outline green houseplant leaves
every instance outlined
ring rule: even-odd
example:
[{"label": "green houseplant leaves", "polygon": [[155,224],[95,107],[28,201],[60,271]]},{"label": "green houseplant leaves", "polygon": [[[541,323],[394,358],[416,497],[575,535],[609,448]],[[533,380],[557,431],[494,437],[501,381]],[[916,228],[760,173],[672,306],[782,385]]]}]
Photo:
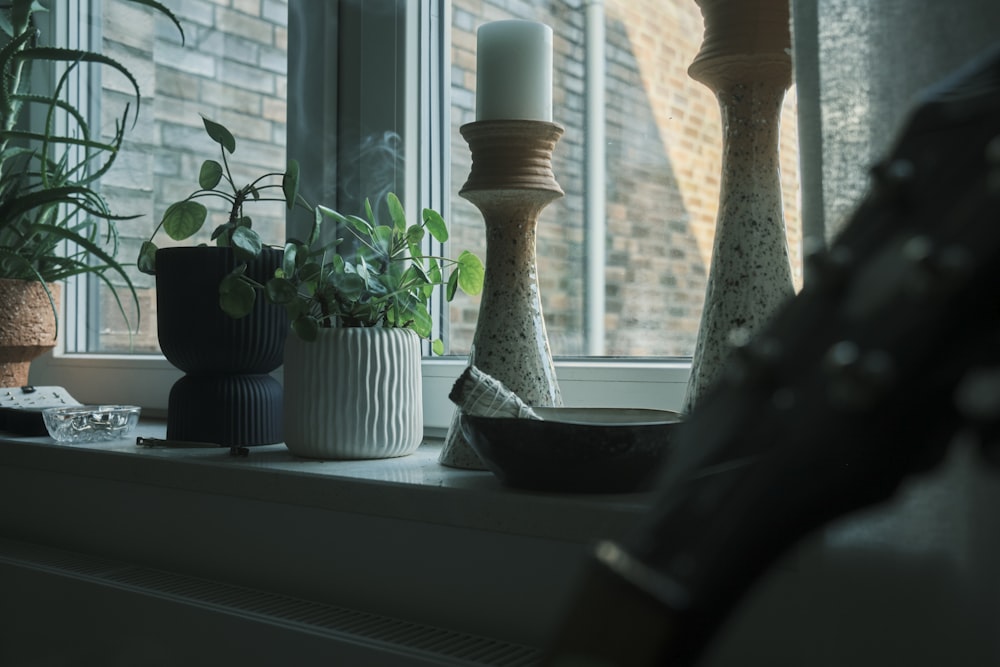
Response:
[{"label": "green houseplant leaves", "polygon": [[[427,233],[441,244],[448,240],[447,226],[436,211],[425,209],[420,223],[408,225],[403,205],[394,193],[388,193],[386,203],[393,225],[380,225],[371,203],[366,201],[364,218],[340,213],[324,206],[317,206],[309,242],[290,241],[285,247],[283,264],[273,279],[254,287],[264,290],[267,299],[286,308],[294,332],[305,340],[315,340],[321,327],[403,327],[412,329],[423,338],[432,337],[433,319],[429,310],[433,292],[440,286],[447,286],[447,299],[452,300],[458,288],[472,296],[481,292],[484,276],[483,264],[475,254],[464,250],[457,260],[423,254],[420,243]],[[349,254],[336,252],[344,239],[321,243],[323,226],[332,224],[352,235],[357,249]],[[441,340],[434,340],[434,352],[444,352]],[[240,316],[244,312],[238,311],[230,314]]]},{"label": "green houseplant leaves", "polygon": [[[214,229],[211,238],[219,247],[232,247],[241,262],[250,261],[259,256],[263,248],[263,243],[258,233],[253,229],[251,217],[245,214],[245,204],[262,201],[285,201],[289,210],[297,204],[308,206],[298,196],[298,164],[291,159],[285,172],[269,172],[242,186],[237,186],[228,164],[227,155],[236,152],[236,141],[232,133],[222,125],[203,116],[202,120],[207,135],[220,148],[221,162],[209,159],[202,163],[198,176],[199,188],[186,198],[169,206],[150,238],[141,245],[137,262],[140,271],[155,275],[155,256],[158,249],[153,239],[161,228],[173,241],[185,241],[200,232],[208,218],[208,209],[199,199],[210,197],[224,200],[229,208],[228,219]],[[248,313],[252,307],[256,292],[237,288],[229,283],[224,301],[232,308],[237,307],[242,311],[241,299],[250,299],[245,305]]]},{"label": "green houseplant leaves", "polygon": [[[114,216],[96,187],[97,180],[111,168],[121,148],[127,126],[135,123],[141,100],[138,81],[122,63],[99,52],[42,45],[40,32],[35,25],[35,15],[46,9],[35,0],[13,0],[0,7],[0,135],[0,277],[53,283],[82,273],[95,276],[108,286],[125,320],[129,319],[112,277],[125,285],[138,312],[138,297],[130,277],[115,259],[119,239],[117,223],[137,216]],[[85,117],[68,98],[67,89],[77,68],[92,66],[112,69],[125,77],[134,96],[136,115],[129,119],[131,107],[126,105],[109,140],[100,140],[92,131]],[[32,88],[32,69],[61,62],[66,68],[49,89]],[[179,20],[157,0],[129,0],[151,8],[170,19],[184,38]],[[30,116],[43,119],[41,123],[29,126],[23,121]],[[63,113],[66,125],[57,125],[55,118]]]},{"label": "green houseplant leaves", "polygon": [[[391,225],[380,222],[371,202],[366,199],[364,217],[344,214],[322,205],[311,205],[298,193],[299,164],[290,159],[285,172],[270,172],[241,187],[235,185],[226,157],[237,149],[232,133],[220,124],[203,117],[206,134],[219,147],[221,161],[205,160],[198,173],[199,190],[168,207],[154,233],[141,247],[137,263],[141,271],[154,274],[157,247],[152,240],[161,228],[172,240],[184,241],[200,231],[208,218],[208,209],[198,200],[205,197],[221,198],[229,204],[229,218],[213,230],[212,239],[219,246],[232,247],[242,262],[218,285],[220,308],[236,319],[251,313],[260,292],[270,302],[285,307],[294,332],[304,340],[315,340],[321,327],[408,327],[424,338],[431,338],[434,324],[429,308],[436,288],[443,287],[446,299],[451,301],[459,290],[474,295],[481,291],[485,272],[480,258],[467,250],[454,259],[424,254],[423,243],[427,235],[442,245],[449,240],[447,225],[439,212],[425,208],[418,223],[408,224],[403,204],[393,192],[384,199]],[[280,268],[263,284],[247,276],[245,263],[260,255],[264,246],[243,209],[249,202],[283,200],[289,210],[297,206],[311,212],[312,224],[307,240],[290,240],[284,247]],[[344,233],[351,238],[350,250],[341,248]],[[444,344],[435,339],[432,349],[441,354]]]}]

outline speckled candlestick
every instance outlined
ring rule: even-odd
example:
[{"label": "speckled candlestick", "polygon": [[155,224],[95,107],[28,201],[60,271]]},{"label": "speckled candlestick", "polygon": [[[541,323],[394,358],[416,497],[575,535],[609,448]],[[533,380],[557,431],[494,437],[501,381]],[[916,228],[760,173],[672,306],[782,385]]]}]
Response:
[{"label": "speckled candlestick", "polygon": [[705,19],[705,38],[701,49],[689,69],[689,75],[712,89],[717,95],[722,115],[723,147],[720,198],[711,266],[707,282],[705,302],[683,412],[689,412],[724,370],[733,332],[738,329],[752,336],[783,302],[794,294],[783,215],[778,153],[780,112],[784,95],[791,82],[789,12],[787,0],[697,0]]},{"label": "speckled candlestick", "polygon": [[[562,404],[544,322],[537,278],[536,251],[537,216],[548,203],[564,195],[551,170],[551,154],[564,129],[557,124],[541,121],[517,120],[488,120],[465,124],[461,130],[471,149],[473,162],[469,177],[459,194],[479,208],[485,220],[487,246],[484,286],[473,344],[474,362],[479,369],[500,381],[525,402],[534,406],[558,406]],[[443,465],[480,470],[486,468],[461,434],[456,411],[439,460]]]}]

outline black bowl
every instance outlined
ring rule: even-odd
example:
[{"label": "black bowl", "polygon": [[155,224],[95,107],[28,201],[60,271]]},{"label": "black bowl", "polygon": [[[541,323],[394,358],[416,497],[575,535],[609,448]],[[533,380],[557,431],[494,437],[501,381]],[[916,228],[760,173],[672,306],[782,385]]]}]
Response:
[{"label": "black bowl", "polygon": [[534,408],[541,420],[462,415],[461,424],[464,435],[485,464],[505,485],[534,490],[585,493],[624,493],[648,490],[669,450],[670,439],[681,418],[679,413],[659,410],[603,408]]}]

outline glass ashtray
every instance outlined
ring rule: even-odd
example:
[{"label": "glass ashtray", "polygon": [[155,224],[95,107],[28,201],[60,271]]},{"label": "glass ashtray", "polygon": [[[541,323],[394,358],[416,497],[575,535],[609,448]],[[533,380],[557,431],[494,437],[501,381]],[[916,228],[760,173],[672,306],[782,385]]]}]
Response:
[{"label": "glass ashtray", "polygon": [[79,406],[46,408],[42,410],[43,419],[50,436],[58,442],[67,443],[86,443],[108,441],[123,438],[129,435],[137,425],[141,407],[124,405],[82,405]]}]

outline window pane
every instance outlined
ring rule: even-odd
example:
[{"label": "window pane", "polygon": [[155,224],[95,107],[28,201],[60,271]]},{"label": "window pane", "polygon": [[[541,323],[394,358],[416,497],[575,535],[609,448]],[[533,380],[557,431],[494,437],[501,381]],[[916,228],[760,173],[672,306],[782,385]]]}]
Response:
[{"label": "window pane", "polygon": [[[137,4],[116,0],[104,0],[100,16],[105,53],[123,63],[138,79],[143,97],[138,124],[127,133],[127,141],[112,172],[102,179],[102,190],[116,214],[143,216],[119,224],[123,245],[118,259],[133,264],[141,242],[147,239],[168,205],[196,191],[200,166],[205,159],[221,160],[219,148],[204,132],[201,116],[226,125],[236,137],[236,152],[227,158],[235,180],[240,186],[267,172],[284,170],[285,160],[287,0],[258,0],[225,5],[209,2],[164,3],[174,7],[185,28],[186,46],[182,46],[176,29],[165,18]],[[86,295],[88,322],[86,342],[69,352],[157,352],[154,282],[151,277],[133,271],[132,276],[140,292],[141,329],[130,350],[129,333],[108,290],[93,284]],[[278,202],[255,202],[244,210],[267,243],[282,243],[284,238],[284,207]],[[108,133],[128,99],[125,82],[112,73],[102,76],[101,91],[102,128]],[[212,229],[227,218],[228,208],[221,199],[200,199],[211,211],[198,240],[207,241]],[[162,232],[155,241],[162,247],[172,244]]]},{"label": "window pane", "polygon": [[[718,200],[721,148],[720,114],[713,93],[687,76],[686,70],[700,47],[703,25],[699,8],[692,0],[605,0],[602,44],[588,43],[584,3],[547,2],[517,3],[452,0],[452,80],[451,213],[454,247],[485,252],[482,217],[474,206],[456,195],[470,172],[470,153],[458,127],[475,119],[476,28],[485,21],[510,18],[536,19],[552,26],[554,33],[554,119],[566,129],[554,152],[553,169],[567,196],[546,207],[540,218],[537,239],[539,283],[552,353],[572,356],[593,353],[620,356],[689,356],[693,353],[710,258]],[[588,142],[600,142],[606,151],[604,256],[587,268],[584,178]],[[785,213],[794,273],[799,275],[800,239],[795,103],[794,90],[787,95],[782,125],[781,163]],[[587,48],[603,50],[605,66],[603,136],[586,137]],[[450,307],[450,352],[468,353],[476,323],[477,300],[461,296]],[[598,326],[589,326],[585,315],[587,270],[601,271],[606,286],[598,301]],[[588,341],[589,331],[604,331],[603,341]]]},{"label": "window pane", "polygon": [[[718,196],[721,144],[719,111],[711,91],[687,77],[686,69],[700,46],[703,19],[692,0],[607,0],[603,4],[603,59],[605,64],[603,136],[586,137],[587,50],[596,48],[587,32],[584,3],[547,2],[515,3],[451,0],[451,108],[449,221],[452,228],[451,252],[469,248],[485,254],[483,221],[477,209],[456,195],[469,173],[470,154],[457,128],[474,119],[476,27],[489,19],[526,18],[546,22],[555,30],[554,117],[567,131],[554,150],[554,172],[567,195],[542,211],[538,233],[539,279],[549,336],[555,355],[684,356],[692,355],[710,257]],[[144,217],[120,225],[125,244],[120,257],[130,262],[168,205],[195,190],[201,161],[217,157],[216,146],[204,135],[199,113],[225,124],[237,135],[237,150],[231,165],[239,181],[285,164],[287,0],[257,0],[226,7],[209,2],[185,2],[178,10],[188,35],[183,48],[170,22],[131,2],[104,0],[102,24],[105,51],[125,63],[139,80],[144,94],[142,114],[116,169],[103,184],[114,211]],[[799,274],[800,238],[794,90],[788,94],[782,126],[782,176],[793,273]],[[110,295],[95,285],[89,298],[86,342],[69,351],[129,352],[129,337]],[[600,142],[606,152],[604,252],[597,262],[587,256],[588,226],[584,196],[588,142]],[[477,299],[460,295],[450,307],[444,337],[452,354],[468,353],[476,323]],[[142,297],[142,328],[130,351],[156,352],[155,298],[150,277],[134,274]],[[126,92],[119,79],[103,76],[103,127],[110,128]],[[273,244],[283,239],[283,213],[279,204],[253,213],[255,224]],[[605,286],[588,318],[587,271],[599,271]],[[365,0],[364,9],[403,7],[397,0]],[[344,202],[336,195],[323,202],[343,208]],[[387,82],[381,75],[375,87],[385,90]],[[366,93],[342,99],[375,99]],[[411,101],[392,107],[413,110]]]}]

